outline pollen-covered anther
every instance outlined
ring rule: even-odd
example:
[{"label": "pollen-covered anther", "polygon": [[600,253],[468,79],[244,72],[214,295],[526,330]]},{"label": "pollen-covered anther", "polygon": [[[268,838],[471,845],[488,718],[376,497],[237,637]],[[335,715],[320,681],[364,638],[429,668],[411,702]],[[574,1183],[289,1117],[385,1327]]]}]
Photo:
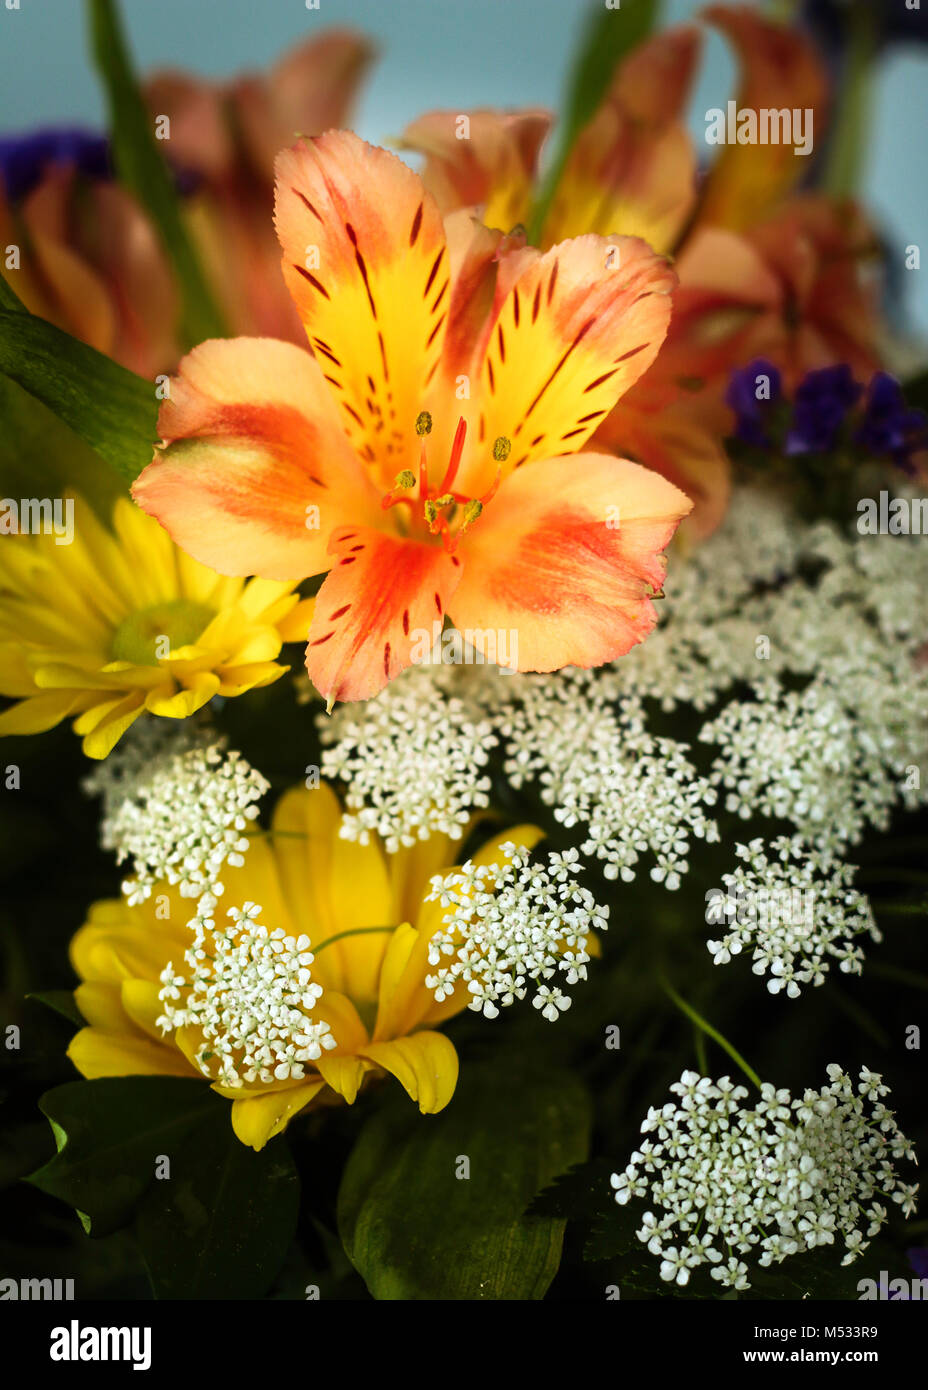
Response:
[{"label": "pollen-covered anther", "polygon": [[506,436],[500,436],[495,439],[493,446],[493,457],[496,462],[500,463],[505,461],[509,457],[511,450],[511,442]]},{"label": "pollen-covered anther", "polygon": [[462,520],[454,541],[459,540],[466,532],[481,516],[484,505],[480,499],[471,499],[463,507]]},{"label": "pollen-covered anther", "polygon": [[385,511],[399,501],[408,501],[412,499],[401,496],[402,493],[410,491],[416,487],[417,481],[416,475],[410,469],[404,469],[396,475],[394,486],[390,491],[385,494],[381,500],[381,506]]},{"label": "pollen-covered anther", "polygon": [[415,425],[416,433],[420,436],[424,436],[430,434],[432,427],[432,417],[429,411],[421,411],[417,417]]}]

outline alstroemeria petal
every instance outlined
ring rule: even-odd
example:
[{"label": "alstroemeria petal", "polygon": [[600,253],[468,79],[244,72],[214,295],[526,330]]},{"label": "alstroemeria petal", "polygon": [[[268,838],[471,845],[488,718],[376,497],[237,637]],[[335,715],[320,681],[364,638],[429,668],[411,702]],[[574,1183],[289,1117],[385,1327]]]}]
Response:
[{"label": "alstroemeria petal", "polygon": [[661,588],[666,565],[662,553],[680,519],[692,509],[691,500],[664,478],[636,464],[604,454],[586,453],[541,461],[506,478],[491,506],[462,543],[464,574],[451,605],[451,619],[480,650],[487,650],[487,639],[503,633],[514,664],[521,671],[549,671],[568,666],[592,667],[620,657],[650,632],[657,619],[649,594]]},{"label": "alstroemeria petal", "polygon": [[492,332],[480,376],[479,423],[468,466],[458,486],[476,496],[492,483],[498,467],[493,457],[493,442],[502,435],[512,443],[504,473],[532,460],[580,450],[608,410],[651,364],[667,332],[675,276],[664,260],[637,238],[585,235],[559,245],[527,265],[504,300]]},{"label": "alstroemeria petal", "polygon": [[157,518],[180,547],[220,573],[288,580],[302,578],[329,568],[328,535],[339,524],[382,516],[376,494],[342,430],[330,394],[311,354],[289,344],[263,338],[205,341],[184,358],[159,416],[159,428],[168,445],[140,475],[131,491],[142,508]]},{"label": "alstroemeria petal", "polygon": [[685,523],[687,532],[700,539],[706,537],[721,523],[727,509],[731,490],[731,463],[721,441],[726,433],[727,420],[714,427],[708,416],[712,413],[699,399],[682,395],[677,401],[653,411],[635,410],[623,400],[603,423],[595,440],[621,455],[631,455],[672,482],[693,500],[694,510]]},{"label": "alstroemeria petal", "polygon": [[476,110],[465,113],[449,110],[426,112],[405,129],[401,146],[425,154],[422,181],[434,195],[444,213],[458,208],[481,206],[484,224],[507,233],[517,224],[527,222],[539,150],[551,124],[551,114],[541,109],[527,109],[509,113],[492,110]]},{"label": "alstroemeria petal", "polygon": [[441,547],[354,526],[333,537],[333,547],[338,557],[318,594],[306,652],[306,667],[311,680],[330,705],[336,700],[369,699],[417,657],[430,651],[435,623],[439,630],[462,571],[459,557],[447,554]]},{"label": "alstroemeria petal", "polygon": [[[747,6],[709,5],[702,16],[725,35],[736,51],[741,67],[741,81],[736,101],[737,113],[761,110],[803,112],[804,132],[810,154],[816,137],[822,137],[827,104],[827,76],[813,43],[801,31],[765,17]],[[698,214],[699,225],[711,224],[742,230],[772,209],[807,171],[808,159],[795,154],[796,131],[791,129],[792,143],[725,143],[709,174]]]},{"label": "alstroemeria petal", "polygon": [[695,26],[681,25],[660,32],[634,46],[620,66],[610,93],[621,101],[626,110],[639,122],[657,125],[684,118],[702,40],[700,32]]},{"label": "alstroemeria petal", "polygon": [[616,102],[604,104],[573,146],[543,229],[543,244],[588,231],[604,235],[619,233],[641,237],[658,251],[671,251],[695,204],[697,162],[691,139],[681,122],[654,128],[638,123]]},{"label": "alstroemeria petal", "polygon": [[143,95],[153,119],[167,117],[169,123],[171,156],[178,166],[214,181],[232,172],[235,155],[234,133],[224,109],[224,93],[218,85],[176,69],[165,69],[153,72],[143,84]]},{"label": "alstroemeria petal", "polygon": [[671,250],[691,211],[696,197],[696,155],[682,119],[700,43],[700,31],[688,26],[662,33],[636,46],[619,67],[607,94],[572,146],[544,226],[542,245],[587,232],[640,236],[658,251]]},{"label": "alstroemeria petal", "polygon": [[375,46],[360,34],[347,30],[329,30],[290,49],[267,74],[246,76],[232,84],[231,97],[237,125],[255,168],[271,180],[276,153],[293,139],[295,133],[313,134],[350,125],[350,113],[364,72],[375,56]]},{"label": "alstroemeria petal", "polygon": [[333,131],[280,152],[276,165],[276,226],[283,251],[282,270],[316,355],[341,408],[343,425],[358,450],[388,489],[401,469],[417,467],[419,442],[414,426],[440,358],[448,309],[448,256],[440,213],[418,177],[392,153],[370,146],[348,131]]}]

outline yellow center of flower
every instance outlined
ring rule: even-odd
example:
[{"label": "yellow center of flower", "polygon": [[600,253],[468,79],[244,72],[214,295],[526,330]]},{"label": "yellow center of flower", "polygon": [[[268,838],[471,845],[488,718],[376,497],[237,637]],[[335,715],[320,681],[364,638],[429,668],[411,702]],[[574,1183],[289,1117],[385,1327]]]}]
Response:
[{"label": "yellow center of flower", "polygon": [[111,650],[113,659],[126,661],[136,665],[158,665],[160,660],[184,646],[195,643],[215,615],[215,610],[207,605],[186,599],[166,600],[134,612],[121,623],[114,633]]}]

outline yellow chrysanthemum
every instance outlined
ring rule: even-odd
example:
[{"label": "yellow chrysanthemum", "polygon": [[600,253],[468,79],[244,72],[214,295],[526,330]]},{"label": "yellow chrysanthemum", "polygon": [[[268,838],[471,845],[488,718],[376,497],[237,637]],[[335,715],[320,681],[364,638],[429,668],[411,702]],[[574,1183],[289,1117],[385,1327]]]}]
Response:
[{"label": "yellow chrysanthemum", "polygon": [[[462,987],[439,1003],[427,986],[429,941],[442,924],[444,911],[438,901],[424,902],[432,874],[447,872],[454,858],[453,842],[441,834],[389,857],[378,840],[363,845],[340,838],[341,811],[334,793],[325,784],[313,790],[292,789],[278,801],[270,833],[254,836],[240,868],[224,870],[225,891],[217,906],[207,948],[191,961],[196,939],[188,924],[191,906],[166,886],[132,908],[123,899],[97,902],[71,944],[71,960],[82,981],[74,997],[89,1026],[74,1035],[68,1054],[84,1077],[154,1074],[203,1077],[232,1102],[232,1128],[243,1143],[259,1149],[310,1104],[353,1102],[366,1077],[387,1072],[397,1078],[424,1114],[442,1110],[454,1092],[459,1068],[455,1048],[436,1026],[465,1007],[472,996]],[[542,835],[535,827],[519,826],[490,841],[472,858],[475,864],[501,864],[504,840],[531,848]],[[165,1029],[166,1015],[180,1025]]]},{"label": "yellow chrysanthemum", "polygon": [[44,732],[72,714],[87,756],[104,759],[142,711],[173,719],[189,717],[216,695],[233,696],[277,680],[288,668],[275,662],[284,641],[305,639],[314,601],[300,599],[293,584],[223,577],[184,554],[158,525],[124,498],[116,503],[111,534],[82,500],[76,498],[74,534],[70,544],[57,544],[54,535],[6,535],[0,538],[0,692],[19,701],[0,715],[0,735]]}]

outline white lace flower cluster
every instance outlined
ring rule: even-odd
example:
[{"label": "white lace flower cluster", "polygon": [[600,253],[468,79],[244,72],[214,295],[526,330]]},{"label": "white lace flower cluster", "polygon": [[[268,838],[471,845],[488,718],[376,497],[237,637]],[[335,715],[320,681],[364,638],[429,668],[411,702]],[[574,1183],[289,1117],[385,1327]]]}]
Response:
[{"label": "white lace flower cluster", "polygon": [[768,976],[767,989],[774,994],[784,990],[790,999],[799,996],[802,984],[821,985],[834,960],[843,973],[860,974],[864,955],[855,938],[868,934],[876,943],[882,939],[867,898],[851,886],[854,868],[807,846],[800,836],[780,836],[767,847],[761,837],[735,847],[742,862],[733,873],[723,876],[724,889],[707,893],[706,921],[711,925],[725,925],[725,934],[706,943],[717,964],[727,964],[734,955],[753,948],[753,973]]},{"label": "white lace flower cluster", "polygon": [[747,819],[758,814],[790,821],[812,846],[837,853],[860,841],[867,828],[888,829],[892,810],[900,801],[911,808],[924,798],[920,768],[928,769],[928,746],[924,730],[928,722],[928,685],[915,668],[893,670],[884,659],[865,672],[846,667],[837,679],[835,669],[825,670],[801,691],[787,690],[777,680],[757,681],[752,701],[733,701],[701,729],[700,739],[718,745],[710,780],[725,789],[725,809]]},{"label": "white lace flower cluster", "polygon": [[308,937],[292,938],[279,929],[270,932],[259,921],[261,906],[247,901],[241,909],[228,909],[230,925],[218,927],[212,916],[196,916],[190,923],[194,940],[185,953],[186,975],[175,974],[172,962],[162,971],[159,996],[165,1009],[157,1024],[165,1032],[186,1026],[199,1031],[204,1039],[195,1059],[205,1075],[225,1086],[237,1088],[245,1084],[303,1079],[306,1064],[337,1045],[327,1022],[312,1020],[311,1013],[323,991],[312,979],[309,967],[313,960]]},{"label": "white lace flower cluster", "polygon": [[[767,635],[785,583],[801,562],[803,541],[808,530],[794,514],[766,495],[743,488],[735,492],[725,523],[709,540],[685,556],[674,555],[669,571],[657,630],[602,674],[617,699],[623,692],[654,700],[667,713],[683,705],[704,711],[737,682],[754,680],[759,669],[758,635]],[[779,665],[783,654],[775,642],[764,666]]]},{"label": "white lace flower cluster", "polygon": [[433,877],[426,901],[437,901],[446,909],[443,927],[431,937],[428,963],[442,967],[426,977],[426,986],[439,1002],[452,995],[461,981],[472,996],[468,1007],[495,1019],[500,1009],[526,997],[531,983],[535,988],[533,1003],[549,1021],[555,1021],[572,1002],[561,988],[585,979],[590,934],[608,927],[608,908],[597,905],[589,891],[581,887],[574,874],[580,858],[576,850],[549,852],[545,863],[531,862],[529,851],[508,841],[501,847],[505,863],[476,866],[469,860],[460,871]]},{"label": "white lace flower cluster", "polygon": [[[914,807],[928,800],[928,664],[919,654],[928,642],[928,613],[918,597],[928,586],[928,550],[919,537],[846,535],[832,523],[805,524],[772,495],[739,488],[723,528],[690,555],[673,557],[658,629],[644,642],[606,669],[498,678],[479,667],[429,667],[406,673],[379,697],[321,723],[327,774],[345,780],[350,813],[342,832],[353,839],[376,828],[392,849],[439,830],[458,835],[470,813],[487,805],[489,759],[497,750],[506,779],[516,790],[532,784],[563,826],[579,828],[578,845],[602,864],[607,877],[631,880],[650,859],[651,876],[673,890],[687,871],[693,840],[717,840],[716,805],[738,816],[786,819],[813,851],[841,856],[871,827],[886,829],[894,806]],[[692,723],[686,740],[656,731],[658,711]]]},{"label": "white lace flower cluster", "polygon": [[693,1270],[703,1265],[722,1286],[741,1290],[749,1287],[747,1255],[765,1267],[798,1253],[844,1240],[844,1266],[860,1256],[887,1219],[887,1200],[898,1204],[906,1217],[914,1211],[917,1188],[901,1182],[893,1165],[896,1160],[916,1161],[912,1147],[881,1100],[889,1092],[880,1076],[862,1068],[857,1086],[837,1064],[827,1067],[829,1084],[818,1091],[806,1090],[800,1100],[766,1083],[754,1107],[743,1106],[749,1092],[726,1077],[716,1081],[686,1071],[670,1089],[680,1099],[650,1111],[640,1130],[656,1137],[642,1142],[623,1173],[610,1176],[618,1204],[646,1197],[654,1208],[645,1211],[637,1236],[660,1261],[660,1278],[685,1286]]},{"label": "white lace flower cluster", "polygon": [[360,706],[340,705],[331,717],[318,720],[323,745],[322,768],[324,775],[347,783],[343,837],[366,844],[372,831],[381,836],[390,854],[439,832],[459,840],[473,811],[489,806],[490,779],[485,770],[498,739],[482,709],[464,694],[457,694],[460,669],[441,665],[411,668],[402,679],[392,682],[379,697]]},{"label": "white lace flower cluster", "polygon": [[698,777],[682,743],[649,734],[640,700],[630,695],[614,699],[608,683],[588,672],[569,670],[557,682],[522,676],[511,681],[517,701],[499,714],[499,728],[507,749],[504,770],[514,788],[536,779],[543,801],[552,806],[555,819],[566,827],[583,826],[582,852],[603,862],[605,878],[632,881],[642,854],[654,856],[650,877],[674,891],[687,871],[691,839],[717,840],[719,831],[704,809],[716,799],[708,780]]},{"label": "white lace flower cluster", "polygon": [[139,721],[123,742],[83,784],[87,793],[103,796],[101,843],[105,849],[116,851],[118,865],[130,859],[134,876],[121,885],[131,905],[148,899],[156,882],[178,885],[182,896],[193,898],[208,893],[218,897],[224,890],[219,876],[224,865],[241,866],[248,841],[244,833],[258,814],[257,800],[270,788],[267,782],[238,752],[226,751],[227,740],[208,728],[185,722],[176,727],[160,728],[166,721]]}]

